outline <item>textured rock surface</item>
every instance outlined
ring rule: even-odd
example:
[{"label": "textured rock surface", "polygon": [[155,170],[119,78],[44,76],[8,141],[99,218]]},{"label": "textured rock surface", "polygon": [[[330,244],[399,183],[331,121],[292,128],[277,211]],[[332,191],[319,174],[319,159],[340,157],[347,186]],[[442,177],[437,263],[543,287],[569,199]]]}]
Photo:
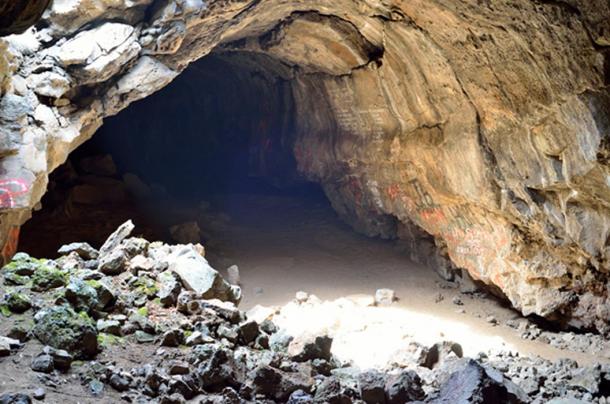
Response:
[{"label": "textured rock surface", "polygon": [[245,71],[266,73],[288,84],[295,124],[283,144],[291,144],[301,174],[321,183],[338,213],[364,234],[405,238],[405,243],[429,233],[441,252],[472,276],[502,292],[520,311],[568,321],[574,326],[608,330],[609,310],[610,232],[608,150],[610,96],[607,91],[610,35],[608,2],[579,0],[494,2],[441,0],[291,1],[109,1],[85,0],[78,2],[55,1],[39,30],[1,40],[0,66],[0,244],[5,244],[11,231],[24,222],[45,191],[48,174],[101,125],[102,119],[167,85],[193,61],[214,52]]}]

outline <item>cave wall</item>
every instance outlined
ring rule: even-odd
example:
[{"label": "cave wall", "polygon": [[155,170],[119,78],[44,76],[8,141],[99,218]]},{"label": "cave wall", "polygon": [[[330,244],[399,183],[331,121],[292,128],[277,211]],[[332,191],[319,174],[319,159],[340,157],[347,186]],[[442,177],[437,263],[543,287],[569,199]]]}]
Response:
[{"label": "cave wall", "polygon": [[0,119],[0,244],[24,222],[45,191],[48,173],[64,161],[71,150],[93,135],[104,119],[167,85],[193,61],[213,53],[256,54],[258,67],[272,71],[290,83],[294,100],[295,130],[289,136],[300,173],[321,184],[341,217],[366,234],[394,237],[412,223],[435,237],[437,245],[473,277],[497,288],[524,314],[533,313],[582,327],[607,331],[610,315],[609,286],[610,186],[608,166],[608,146],[610,10],[605,0],[530,1],[432,0],[317,0],[219,1],[83,0],[76,2],[55,0],[35,30],[2,39]]}]

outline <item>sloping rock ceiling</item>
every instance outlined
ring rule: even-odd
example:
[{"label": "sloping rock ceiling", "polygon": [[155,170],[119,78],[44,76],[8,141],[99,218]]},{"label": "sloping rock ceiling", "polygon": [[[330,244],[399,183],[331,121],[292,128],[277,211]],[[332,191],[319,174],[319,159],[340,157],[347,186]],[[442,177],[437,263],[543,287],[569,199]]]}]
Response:
[{"label": "sloping rock ceiling", "polygon": [[1,40],[0,98],[0,240],[4,245],[45,193],[48,174],[101,125],[104,118],[167,85],[192,62],[213,52],[223,56],[252,54],[251,68],[269,72],[291,83],[296,121],[291,140],[300,173],[321,184],[338,213],[360,232],[387,237],[409,234],[414,226],[434,236],[437,246],[460,268],[504,294],[523,314],[536,314],[581,327],[607,331],[610,314],[610,196],[609,147],[610,11],[606,0],[502,1],[476,0],[268,0],[214,1],[192,0],[55,0],[35,29]]}]

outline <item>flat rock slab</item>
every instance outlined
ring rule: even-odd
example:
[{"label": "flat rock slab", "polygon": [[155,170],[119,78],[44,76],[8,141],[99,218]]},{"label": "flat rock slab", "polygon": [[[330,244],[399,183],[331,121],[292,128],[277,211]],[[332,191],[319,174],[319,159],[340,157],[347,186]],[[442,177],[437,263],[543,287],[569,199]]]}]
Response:
[{"label": "flat rock slab", "polygon": [[172,254],[168,256],[169,270],[177,274],[186,289],[196,292],[202,299],[219,299],[219,300],[236,302],[237,296],[233,287],[223,279],[219,272],[210,266],[206,259],[199,254],[193,245],[178,246]]}]

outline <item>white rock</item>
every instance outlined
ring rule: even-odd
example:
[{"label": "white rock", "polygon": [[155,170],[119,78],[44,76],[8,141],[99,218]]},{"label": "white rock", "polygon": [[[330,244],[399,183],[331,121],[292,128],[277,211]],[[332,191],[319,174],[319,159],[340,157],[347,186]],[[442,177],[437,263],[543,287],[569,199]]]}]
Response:
[{"label": "white rock", "polygon": [[55,98],[59,98],[63,95],[70,89],[71,81],[65,74],[53,71],[48,71],[37,74],[30,75],[27,79],[28,86],[37,94],[43,96]]},{"label": "white rock", "polygon": [[375,294],[375,303],[378,305],[382,305],[382,306],[391,304],[396,300],[395,291],[391,289],[381,288],[383,289],[378,289]]},{"label": "white rock", "polygon": [[176,248],[167,258],[169,265],[169,269],[178,275],[184,287],[188,290],[194,291],[204,299],[211,299],[215,298],[225,301],[239,301],[231,285],[224,280],[217,270],[211,267],[205,258],[203,258],[193,245],[183,245]]}]

